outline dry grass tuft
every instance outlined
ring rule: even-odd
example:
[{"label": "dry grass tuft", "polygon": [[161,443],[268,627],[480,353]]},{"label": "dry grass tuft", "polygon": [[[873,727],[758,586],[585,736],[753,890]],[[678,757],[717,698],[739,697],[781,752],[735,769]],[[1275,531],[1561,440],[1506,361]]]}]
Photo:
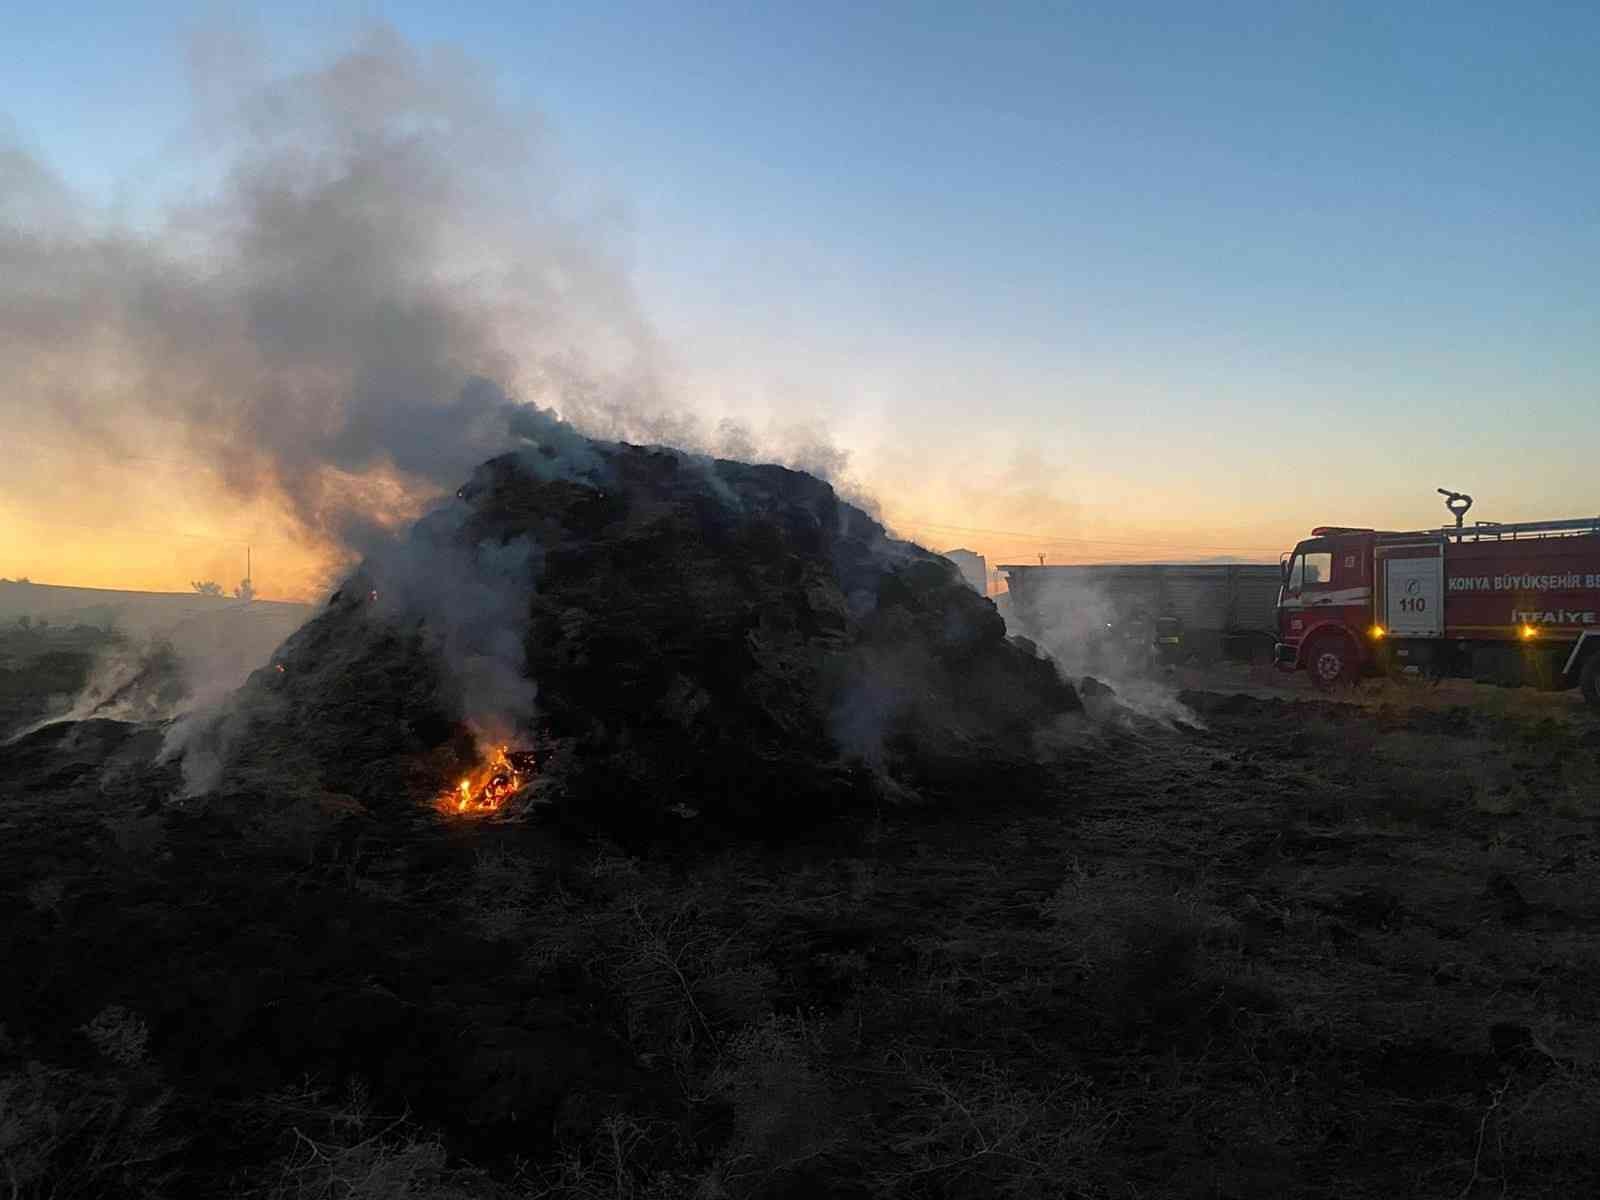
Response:
[{"label": "dry grass tuft", "polygon": [[261,1200],[485,1200],[499,1194],[480,1172],[450,1166],[442,1140],[418,1127],[404,1114],[386,1117],[372,1114],[361,1086],[353,1085],[343,1104],[328,1104],[323,1093],[309,1087],[288,1089],[261,1103],[263,1113],[293,1120],[286,1135],[288,1146],[262,1184],[251,1193]]},{"label": "dry grass tuft", "polygon": [[23,1069],[0,1077],[0,1170],[12,1199],[65,1200],[100,1196],[160,1197],[173,1174],[168,1165],[184,1141],[171,1131],[167,1115],[170,1091],[140,1088],[120,1078],[106,1079],[29,1062]]}]

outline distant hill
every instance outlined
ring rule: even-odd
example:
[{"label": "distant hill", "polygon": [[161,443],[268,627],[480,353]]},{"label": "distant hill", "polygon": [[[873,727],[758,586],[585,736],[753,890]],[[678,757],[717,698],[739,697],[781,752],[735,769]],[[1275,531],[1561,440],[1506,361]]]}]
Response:
[{"label": "distant hill", "polygon": [[139,720],[165,717],[193,704],[209,702],[236,687],[313,614],[313,605],[268,601],[250,601],[188,593],[154,593],[66,587],[0,581],[0,739],[40,720],[96,715]]},{"label": "distant hill", "polygon": [[260,630],[263,635],[280,630],[280,639],[309,618],[314,606],[289,602],[257,600],[246,602],[229,597],[206,596],[194,592],[180,593],[137,592],[0,581],[0,624],[10,624],[25,616],[33,621],[47,620],[52,624],[87,625],[120,631],[135,637],[165,636],[181,639],[188,629],[223,627]]}]

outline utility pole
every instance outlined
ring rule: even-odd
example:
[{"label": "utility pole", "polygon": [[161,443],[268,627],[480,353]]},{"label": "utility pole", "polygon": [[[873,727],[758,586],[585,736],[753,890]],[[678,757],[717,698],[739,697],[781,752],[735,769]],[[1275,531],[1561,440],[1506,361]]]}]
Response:
[{"label": "utility pole", "polygon": [[254,599],[255,591],[253,584],[252,548],[247,542],[247,562],[246,575],[234,592],[236,598],[248,603]]}]

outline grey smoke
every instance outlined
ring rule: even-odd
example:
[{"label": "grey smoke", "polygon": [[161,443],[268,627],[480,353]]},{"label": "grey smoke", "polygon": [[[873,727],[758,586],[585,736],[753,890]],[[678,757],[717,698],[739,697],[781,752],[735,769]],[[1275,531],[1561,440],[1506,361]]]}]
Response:
[{"label": "grey smoke", "polygon": [[1178,722],[1203,728],[1203,720],[1179,700],[1175,688],[1163,680],[1130,670],[1117,648],[1104,637],[1108,626],[1118,627],[1129,618],[1126,608],[1115,603],[1103,588],[1084,580],[1054,580],[1040,588],[1036,605],[1025,627],[1015,630],[1034,640],[1054,661],[1060,673],[1076,682],[1088,676],[1110,685],[1116,695],[1099,700],[1087,695],[1084,702],[1090,713],[1115,722],[1131,714],[1168,725]]},{"label": "grey smoke", "polygon": [[716,432],[715,449],[719,457],[744,461],[752,461],[757,453],[755,441],[749,429],[741,423],[731,418],[725,418],[718,424]]},{"label": "grey smoke", "polygon": [[[407,530],[376,545],[329,603],[356,604],[363,620],[339,653],[352,658],[362,653],[361,640],[391,631],[420,634],[438,665],[447,708],[470,727],[482,745],[512,741],[531,724],[537,697],[537,682],[527,677],[524,647],[530,620],[528,596],[536,589],[544,558],[542,547],[526,537],[504,543],[472,538],[473,497],[487,468],[480,468],[457,494],[444,500]],[[235,748],[250,726],[245,706],[232,695],[219,705],[199,706],[169,727],[160,757],[181,760],[185,795],[208,793],[220,783]],[[544,479],[599,479],[604,467],[590,444],[553,415],[528,404],[511,412],[521,466]],[[474,381],[473,389],[499,395],[487,381]]]},{"label": "grey smoke", "polygon": [[224,602],[173,618],[161,616],[162,608],[156,604],[144,611],[112,610],[103,617],[108,632],[115,627],[119,637],[97,651],[83,685],[62,710],[9,735],[13,742],[51,723],[98,718],[144,722],[169,720],[189,710],[213,708],[235,689],[303,620],[307,610],[301,606],[275,603]]},{"label": "grey smoke", "polygon": [[210,173],[222,164],[214,192],[165,211],[138,229],[104,224],[34,157],[0,139],[0,344],[12,391],[35,423],[100,446],[120,445],[129,426],[152,420],[242,497],[271,496],[307,532],[357,558],[381,544],[428,497],[452,491],[475,465],[502,449],[521,405],[534,403],[594,437],[670,446],[743,459],[768,458],[827,478],[856,504],[865,499],[847,477],[848,455],[804,421],[777,422],[760,437],[731,419],[713,429],[671,395],[664,355],[632,292],[614,221],[586,202],[538,118],[500,104],[482,67],[448,51],[423,52],[382,29],[324,66],[273,79],[239,48],[211,40],[193,49],[196,115]]},{"label": "grey smoke", "polygon": [[483,542],[473,544],[463,538],[471,507],[455,499],[425,517],[406,535],[367,559],[363,571],[378,596],[370,609],[376,620],[419,624],[444,668],[455,711],[475,725],[484,737],[505,740],[532,714],[537,693],[535,683],[524,675],[524,645],[529,623],[528,597],[544,564],[542,548],[525,538],[502,544]]},{"label": "grey smoke", "polygon": [[[161,216],[153,233],[60,219],[64,190],[41,164],[17,148],[0,152],[0,335],[14,394],[79,434],[115,440],[126,424],[158,418],[241,496],[274,496],[303,528],[356,555],[375,548],[395,524],[395,491],[373,483],[386,472],[411,496],[445,491],[506,443],[511,396],[580,411],[623,405],[642,411],[659,402],[652,339],[605,233],[570,214],[567,182],[539,125],[499,106],[479,71],[454,56],[425,54],[381,31],[325,67],[275,80],[226,86],[227,62],[209,57],[206,128],[225,167],[216,195]],[[99,362],[116,367],[116,381],[93,391],[73,383]]]},{"label": "grey smoke", "polygon": [[[196,124],[223,168],[214,194],[164,213],[146,228],[106,227],[67,205],[67,191],[37,159],[16,148],[0,152],[0,344],[12,391],[36,424],[90,445],[118,445],[131,425],[159,428],[242,499],[270,498],[306,533],[350,562],[360,558],[380,597],[372,619],[427,629],[463,718],[500,727],[528,717],[534,685],[522,676],[527,594],[539,571],[538,547],[464,545],[465,505],[447,498],[481,461],[516,445],[539,472],[583,475],[590,450],[554,410],[620,431],[678,431],[686,422],[664,404],[653,335],[638,310],[608,230],[574,210],[570,183],[538,121],[498,104],[484,72],[455,55],[423,53],[383,30],[325,66],[278,79],[258,78],[247,58],[211,46],[203,56]],[[167,754],[184,754],[191,791],[210,786],[226,756],[230,719],[209,693],[168,735]],[[417,510],[439,495],[446,502],[408,533]]]},{"label": "grey smoke", "polygon": [[[196,52],[196,129],[218,181],[213,190],[130,228],[73,205],[68,191],[34,155],[0,145],[0,346],[11,392],[33,423],[91,446],[118,447],[131,427],[156,428],[242,500],[271,499],[305,534],[365,567],[381,597],[373,619],[429,628],[465,718],[509,725],[527,718],[536,700],[523,674],[526,590],[537,582],[540,548],[469,546],[458,539],[467,511],[449,497],[482,461],[515,446],[535,473],[587,478],[599,467],[578,433],[750,458],[765,455],[829,478],[850,501],[871,505],[847,477],[848,455],[804,423],[777,427],[761,440],[733,421],[712,429],[670,397],[660,348],[632,293],[613,224],[590,216],[541,123],[498,102],[483,70],[450,52],[424,53],[383,29],[324,66],[276,78],[264,77],[249,56],[215,42]],[[229,720],[206,703],[170,730],[168,754],[185,754],[206,729],[205,751],[184,764],[193,789],[207,786],[224,760]],[[411,519],[442,496],[445,502],[408,536]]]}]

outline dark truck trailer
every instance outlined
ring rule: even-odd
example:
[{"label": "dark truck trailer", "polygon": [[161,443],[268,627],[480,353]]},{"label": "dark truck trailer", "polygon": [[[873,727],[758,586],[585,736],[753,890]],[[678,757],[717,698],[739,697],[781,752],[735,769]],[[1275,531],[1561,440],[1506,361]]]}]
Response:
[{"label": "dark truck trailer", "polygon": [[1093,607],[1106,624],[1147,624],[1164,657],[1181,661],[1194,657],[1206,662],[1226,658],[1269,661],[1277,634],[1277,604],[1282,581],[1281,567],[1269,564],[1174,564],[1000,565],[1008,583],[1013,616],[1023,634],[1048,646],[1052,629],[1073,626],[1073,609]]}]

